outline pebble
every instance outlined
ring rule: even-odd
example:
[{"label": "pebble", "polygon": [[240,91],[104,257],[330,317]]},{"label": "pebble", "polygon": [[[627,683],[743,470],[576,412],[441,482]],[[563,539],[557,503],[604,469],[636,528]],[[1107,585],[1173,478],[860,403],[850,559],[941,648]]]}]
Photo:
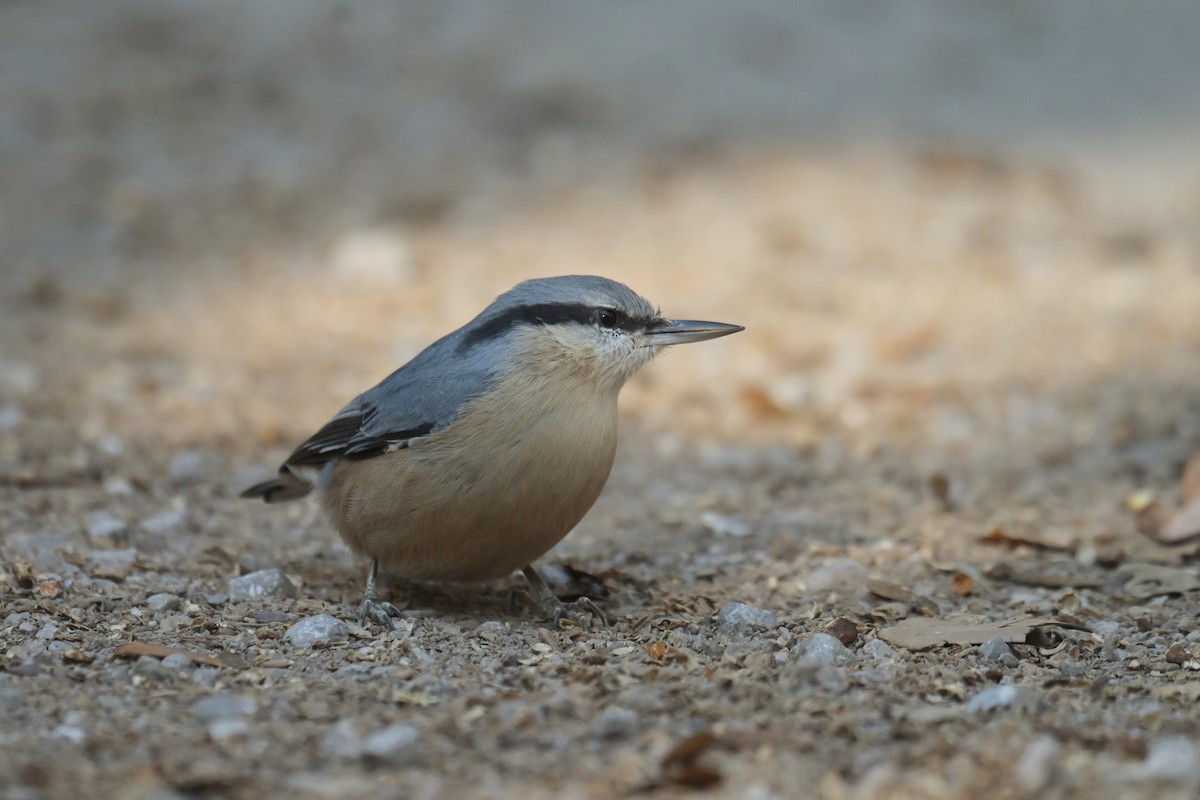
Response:
[{"label": "pebble", "polygon": [[281,569],[267,569],[230,579],[227,584],[228,598],[231,602],[291,598],[297,596],[297,590]]},{"label": "pebble", "polygon": [[1062,745],[1051,735],[1041,735],[1026,747],[1019,759],[1014,771],[1015,784],[1024,792],[1031,795],[1039,794],[1053,782],[1062,756]]},{"label": "pebble", "polygon": [[701,513],[699,519],[702,525],[716,535],[739,538],[747,536],[750,532],[750,525],[745,521],[736,517],[718,514],[711,511]]},{"label": "pebble", "polygon": [[208,458],[205,453],[195,450],[185,450],[175,454],[171,459],[167,469],[170,480],[177,485],[195,484],[204,479],[208,466]]},{"label": "pebble", "polygon": [[777,616],[771,611],[741,603],[727,603],[718,613],[717,620],[720,632],[727,635],[748,632],[756,628],[767,628],[774,627],[777,623]]},{"label": "pebble", "polygon": [[1084,665],[1077,661],[1071,660],[1065,660],[1059,667],[1060,672],[1067,677],[1074,678],[1083,677],[1086,673],[1086,669]]},{"label": "pebble", "polygon": [[161,665],[166,668],[173,669],[183,669],[192,667],[196,664],[190,657],[182,653],[173,653],[164,657],[161,661]]},{"label": "pebble", "polygon": [[349,641],[350,635],[349,627],[342,621],[330,615],[323,614],[304,618],[293,625],[286,631],[285,637],[296,646],[309,648],[326,647],[334,643]]},{"label": "pebble", "polygon": [[1002,637],[994,637],[989,639],[979,646],[977,653],[980,659],[986,661],[996,661],[1001,660],[1006,656],[1013,656],[1012,648],[1009,645]]},{"label": "pebble", "polygon": [[192,680],[196,685],[205,686],[214,686],[221,677],[221,670],[215,667],[202,667],[195,670],[192,675]]},{"label": "pebble", "polygon": [[1181,665],[1187,662],[1190,656],[1186,648],[1178,642],[1171,645],[1166,651],[1164,655],[1164,660],[1171,664]]},{"label": "pebble", "polygon": [[808,639],[797,644],[793,649],[794,654],[813,663],[841,666],[851,662],[855,659],[855,654],[835,637],[826,633],[820,632],[811,635]]},{"label": "pebble", "polygon": [[635,734],[638,729],[638,718],[636,713],[630,709],[619,707],[615,707],[606,710],[597,717],[593,725],[593,735],[600,739],[612,741],[628,738]]},{"label": "pebble", "polygon": [[1028,711],[1035,710],[1041,703],[1041,696],[1033,690],[1012,685],[1002,685],[985,689],[974,696],[966,705],[966,712],[980,714],[1003,708],[1013,708],[1019,711]]},{"label": "pebble", "polygon": [[219,692],[195,701],[191,706],[191,712],[198,718],[208,724],[217,720],[228,719],[252,715],[257,709],[257,704],[252,698],[236,695],[226,692]]},{"label": "pebble", "polygon": [[364,738],[362,744],[363,755],[371,759],[394,766],[409,766],[419,763],[422,759],[422,735],[420,730],[414,726],[406,724],[396,724],[371,733]]},{"label": "pebble", "polygon": [[1169,737],[1152,741],[1149,745],[1146,758],[1135,770],[1130,777],[1134,780],[1166,784],[1189,790],[1200,789],[1200,752],[1197,747],[1190,739],[1183,737]]},{"label": "pebble", "polygon": [[88,562],[88,571],[92,576],[120,580],[126,578],[133,569],[138,553],[137,548],[127,548],[119,550],[94,550],[89,553]]},{"label": "pebble", "polygon": [[86,740],[87,736],[86,731],[81,727],[75,725],[61,724],[55,728],[50,732],[52,737],[65,740],[73,744],[80,744]]},{"label": "pebble", "polygon": [[863,654],[871,658],[879,660],[893,660],[896,656],[894,649],[881,639],[872,639],[865,644],[862,649]]},{"label": "pebble", "polygon": [[127,529],[127,523],[106,511],[98,511],[91,514],[87,519],[85,529],[87,536],[91,539],[103,539],[112,537],[123,532]]},{"label": "pebble", "polygon": [[857,561],[850,559],[836,559],[808,574],[802,582],[809,591],[817,592],[850,587],[860,587],[865,584],[867,576],[867,570]]},{"label": "pebble", "polygon": [[243,718],[216,719],[207,725],[209,737],[214,741],[224,741],[243,734],[249,731],[249,723]]},{"label": "pebble", "polygon": [[163,535],[173,532],[186,520],[186,510],[178,509],[160,513],[147,518],[140,522],[140,527],[151,534],[158,535]]},{"label": "pebble", "polygon": [[147,598],[146,603],[147,608],[153,611],[164,611],[175,610],[179,608],[181,604],[181,599],[175,595],[164,593],[157,593]]},{"label": "pebble", "polygon": [[342,719],[327,730],[321,740],[321,749],[326,758],[335,759],[350,760],[359,758],[363,752],[363,740],[352,720],[348,719]]}]

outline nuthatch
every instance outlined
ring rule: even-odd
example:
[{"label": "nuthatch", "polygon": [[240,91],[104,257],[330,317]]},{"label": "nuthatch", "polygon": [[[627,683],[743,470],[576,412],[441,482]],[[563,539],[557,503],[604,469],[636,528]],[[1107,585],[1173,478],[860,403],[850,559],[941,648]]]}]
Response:
[{"label": "nuthatch", "polygon": [[538,604],[557,621],[564,617],[586,625],[588,611],[604,618],[588,599],[569,607],[555,597],[530,564],[564,538],[592,506],[610,475],[617,439],[617,396],[625,381],[667,346],[715,338],[744,330],[737,325],[663,318],[648,302],[621,283],[595,276],[568,276],[525,281],[501,296],[466,325],[440,339],[373,388],[358,396],[291,454],[275,478],[247,489],[242,495],[271,503],[303,497],[316,487],[340,535],[352,550],[371,559],[359,620],[389,627],[398,609],[379,598],[376,583],[378,569],[412,580],[473,581],[497,578],[521,569]]}]

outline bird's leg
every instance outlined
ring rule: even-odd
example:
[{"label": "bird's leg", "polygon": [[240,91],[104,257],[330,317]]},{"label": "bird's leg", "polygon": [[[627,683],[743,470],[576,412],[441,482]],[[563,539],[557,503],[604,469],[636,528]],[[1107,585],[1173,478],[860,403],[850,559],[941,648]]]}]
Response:
[{"label": "bird's leg", "polygon": [[607,617],[591,598],[583,597],[569,603],[565,603],[555,596],[536,570],[531,566],[526,566],[521,570],[529,586],[532,598],[545,613],[551,616],[555,625],[565,618],[585,630],[589,628],[593,616],[604,625],[608,624]]},{"label": "bird's leg", "polygon": [[358,619],[359,624],[365,627],[368,622],[375,622],[386,630],[393,630],[392,616],[400,617],[400,610],[391,603],[380,599],[376,585],[378,570],[378,559],[371,559],[370,566]]}]

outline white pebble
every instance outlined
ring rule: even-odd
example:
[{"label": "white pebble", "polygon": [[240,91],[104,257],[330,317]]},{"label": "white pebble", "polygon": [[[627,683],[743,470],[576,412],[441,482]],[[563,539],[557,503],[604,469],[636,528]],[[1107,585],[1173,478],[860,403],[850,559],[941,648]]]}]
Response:
[{"label": "white pebble", "polygon": [[349,641],[350,633],[349,627],[342,621],[330,615],[315,615],[301,620],[290,627],[284,636],[296,646],[312,648],[328,646],[334,643]]}]

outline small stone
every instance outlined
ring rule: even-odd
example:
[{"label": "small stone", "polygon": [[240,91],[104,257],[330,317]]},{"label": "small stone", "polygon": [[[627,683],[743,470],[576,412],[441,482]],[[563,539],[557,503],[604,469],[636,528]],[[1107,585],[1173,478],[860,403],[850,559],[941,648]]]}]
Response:
[{"label": "small stone", "polygon": [[91,576],[121,581],[125,579],[133,569],[138,553],[136,547],[119,550],[94,550],[89,554],[88,563],[88,571]]},{"label": "small stone", "polygon": [[1066,660],[1058,667],[1065,677],[1076,678],[1083,677],[1086,673],[1086,668],[1080,662],[1072,660]]},{"label": "small stone", "polygon": [[750,525],[742,519],[736,517],[718,514],[711,511],[702,512],[699,518],[702,525],[716,535],[739,538],[747,536],[750,532]]},{"label": "small stone", "polygon": [[851,559],[836,559],[810,573],[802,580],[808,591],[819,592],[837,589],[865,587],[867,579],[867,570],[859,563]]},{"label": "small stone", "polygon": [[1015,784],[1026,793],[1033,795],[1039,794],[1053,782],[1062,756],[1062,746],[1053,736],[1041,735],[1027,746],[1018,761],[1014,771]]},{"label": "small stone", "polygon": [[755,628],[771,628],[777,624],[777,617],[772,611],[736,602],[727,604],[718,612],[717,619],[720,632],[727,635],[748,632]]},{"label": "small stone", "polygon": [[186,520],[186,511],[178,509],[160,513],[140,521],[140,527],[151,534],[158,535],[163,535],[173,532]]},{"label": "small stone", "polygon": [[1166,651],[1163,658],[1169,663],[1181,665],[1189,661],[1190,655],[1185,647],[1179,643],[1173,643]]},{"label": "small stone", "polygon": [[986,661],[995,661],[1003,659],[1006,656],[1014,656],[1013,651],[1007,642],[1001,637],[994,637],[984,642],[978,649],[977,654],[980,659]]},{"label": "small stone", "polygon": [[635,712],[626,708],[616,707],[605,710],[597,718],[593,726],[593,735],[600,739],[611,741],[626,739],[635,734],[638,728],[638,718]]},{"label": "small stone", "polygon": [[793,649],[794,654],[813,663],[839,666],[844,665],[854,660],[855,656],[842,642],[835,637],[827,633],[820,632],[812,635],[806,640],[797,644]]},{"label": "small stone", "polygon": [[177,610],[181,604],[181,599],[175,595],[164,593],[157,593],[147,598],[146,603],[147,608],[153,611],[166,611]]},{"label": "small stone", "polygon": [[1012,708],[1019,711],[1033,711],[1041,705],[1041,697],[1034,690],[1010,685],[1002,685],[985,689],[974,696],[967,704],[966,709],[968,713],[980,714],[1003,708]]},{"label": "small stone", "polygon": [[210,723],[217,720],[228,719],[252,715],[257,709],[257,703],[251,698],[224,692],[219,692],[196,701],[191,706],[191,712],[198,718],[206,723]]},{"label": "small stone", "polygon": [[350,635],[349,627],[342,621],[332,616],[321,614],[302,619],[290,627],[285,633],[285,637],[295,645],[299,647],[315,648],[328,646],[335,643],[349,641]]},{"label": "small stone", "polygon": [[229,579],[227,586],[229,599],[232,602],[292,598],[297,595],[297,590],[281,569],[269,569],[255,572],[235,578]]},{"label": "small stone", "polygon": [[195,670],[192,674],[192,680],[196,685],[203,686],[214,686],[221,677],[221,670],[214,667],[202,667]]},{"label": "small stone", "polygon": [[208,466],[208,458],[205,453],[194,450],[184,450],[174,455],[168,465],[168,475],[172,482],[178,485],[196,484],[205,478]]},{"label": "small stone", "polygon": [[81,727],[75,725],[61,724],[51,731],[51,736],[56,738],[63,739],[73,744],[81,744],[86,740],[87,736],[86,731]]},{"label": "small stone", "polygon": [[1145,760],[1130,776],[1133,780],[1159,783],[1193,791],[1200,788],[1200,752],[1195,744],[1186,737],[1169,737],[1156,740],[1150,743]]},{"label": "small stone", "polygon": [[86,533],[89,539],[107,539],[123,532],[127,529],[127,523],[106,511],[99,511],[89,515],[85,528]]},{"label": "small stone", "polygon": [[227,718],[211,721],[207,727],[210,738],[214,741],[224,741],[243,734],[249,731],[249,723],[243,718]]},{"label": "small stone", "polygon": [[363,753],[363,738],[358,732],[354,723],[348,719],[343,719],[327,730],[321,741],[321,749],[326,758],[346,760],[358,759]]},{"label": "small stone", "polygon": [[183,669],[192,667],[196,664],[190,657],[183,653],[173,653],[164,657],[160,662],[163,667],[171,669]]},{"label": "small stone", "polygon": [[422,761],[421,731],[414,726],[405,724],[396,724],[371,733],[364,738],[362,745],[363,755],[370,759],[396,766],[410,766]]},{"label": "small stone", "polygon": [[871,658],[882,661],[887,660],[893,660],[896,656],[894,649],[881,639],[872,639],[865,644],[862,649],[863,654]]}]

